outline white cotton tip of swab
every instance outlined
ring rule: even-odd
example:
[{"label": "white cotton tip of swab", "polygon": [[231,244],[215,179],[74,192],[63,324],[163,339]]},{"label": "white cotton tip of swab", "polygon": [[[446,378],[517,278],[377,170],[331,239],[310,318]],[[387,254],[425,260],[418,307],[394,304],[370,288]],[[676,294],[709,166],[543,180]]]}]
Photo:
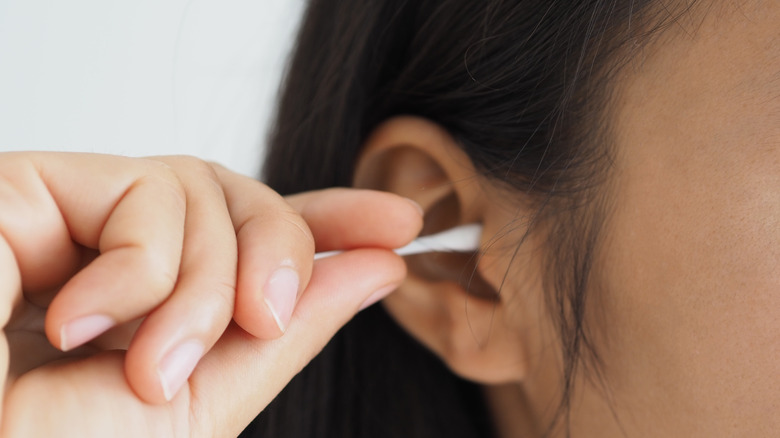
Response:
[{"label": "white cotton tip of swab", "polygon": [[477,250],[480,245],[480,237],[482,229],[481,225],[477,224],[470,224],[453,228],[434,234],[420,237],[404,247],[394,250],[398,254],[402,256],[432,252],[468,252]]},{"label": "white cotton tip of swab", "polygon": [[[452,228],[438,233],[417,238],[417,239],[405,246],[394,250],[397,254],[402,256],[432,252],[467,252],[476,251],[480,246],[480,238],[482,231],[482,226],[479,224],[469,224]],[[315,254],[315,260],[335,255],[343,251],[328,251]]]}]

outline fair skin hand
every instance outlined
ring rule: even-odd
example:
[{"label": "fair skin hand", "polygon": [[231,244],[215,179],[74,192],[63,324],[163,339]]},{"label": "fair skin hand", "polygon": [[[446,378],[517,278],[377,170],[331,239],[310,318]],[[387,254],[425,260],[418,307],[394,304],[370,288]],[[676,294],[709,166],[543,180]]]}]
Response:
[{"label": "fair skin hand", "polygon": [[[262,184],[192,158],[176,157],[137,159],[85,154],[10,153],[0,156],[0,317],[4,326],[0,346],[0,382],[3,388],[0,437],[68,436],[236,436],[356,311],[390,292],[406,275],[402,260],[388,249],[402,246],[417,235],[422,219],[415,205],[398,196],[351,190],[327,190],[282,198]],[[298,285],[282,291],[293,295],[287,317],[272,306],[274,273],[278,268],[298,274]],[[344,249],[346,253],[313,263],[314,250]]]}]

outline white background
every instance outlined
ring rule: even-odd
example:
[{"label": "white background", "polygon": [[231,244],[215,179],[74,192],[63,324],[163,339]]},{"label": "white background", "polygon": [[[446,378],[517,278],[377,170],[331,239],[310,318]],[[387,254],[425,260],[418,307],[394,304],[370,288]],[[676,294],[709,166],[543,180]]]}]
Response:
[{"label": "white background", "polygon": [[0,0],[0,150],[68,150],[111,153],[134,156],[165,154],[188,154],[219,162],[239,172],[256,177],[267,124],[303,6],[303,0]]}]

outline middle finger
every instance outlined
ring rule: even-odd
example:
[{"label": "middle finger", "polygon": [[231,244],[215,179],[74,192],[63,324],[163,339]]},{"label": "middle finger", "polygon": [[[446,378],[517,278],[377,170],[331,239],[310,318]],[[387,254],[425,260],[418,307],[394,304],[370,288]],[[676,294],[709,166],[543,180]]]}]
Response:
[{"label": "middle finger", "polygon": [[211,167],[200,160],[188,157],[163,157],[157,159],[171,166],[182,181],[187,202],[184,240],[181,265],[176,286],[167,300],[145,319],[131,343],[126,360],[126,373],[129,381],[140,397],[150,402],[161,402],[170,400],[185,382],[200,359],[214,344],[224,331],[231,319],[234,303],[237,259],[236,238],[222,190]]}]

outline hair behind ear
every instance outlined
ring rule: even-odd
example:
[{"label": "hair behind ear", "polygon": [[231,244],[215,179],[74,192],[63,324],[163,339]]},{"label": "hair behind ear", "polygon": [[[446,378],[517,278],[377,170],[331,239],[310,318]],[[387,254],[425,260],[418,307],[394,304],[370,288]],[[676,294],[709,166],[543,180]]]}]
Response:
[{"label": "hair behind ear", "polygon": [[352,0],[348,1],[312,0],[303,19],[290,67],[283,84],[284,93],[281,98],[269,142],[272,146],[268,152],[263,173],[264,180],[275,190],[283,194],[336,186],[349,186],[360,147],[371,129],[387,116],[387,107],[381,102],[379,90],[387,86],[398,73],[397,68],[403,63],[421,1]]}]

